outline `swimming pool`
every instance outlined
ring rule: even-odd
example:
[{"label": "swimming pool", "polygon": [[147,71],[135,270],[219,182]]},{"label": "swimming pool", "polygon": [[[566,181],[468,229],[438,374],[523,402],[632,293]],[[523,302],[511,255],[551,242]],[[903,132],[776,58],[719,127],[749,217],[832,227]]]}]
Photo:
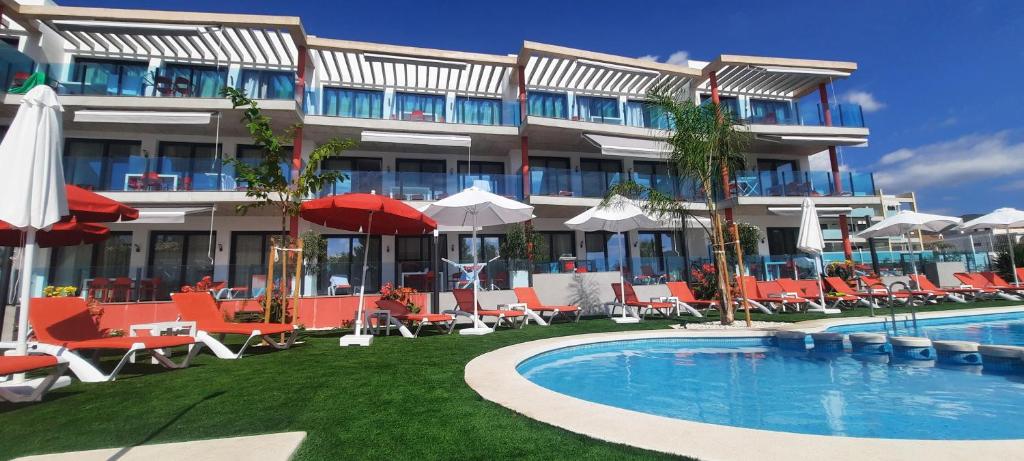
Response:
[{"label": "swimming pool", "polygon": [[829,356],[783,351],[771,345],[771,338],[674,338],[602,342],[552,350],[521,361],[515,369],[529,381],[556,392],[619,408],[685,420],[763,430],[810,434],[895,439],[958,440],[995,440],[1024,438],[1024,382],[1019,377],[985,374],[967,370],[882,363],[859,359],[847,354]]},{"label": "swimming pool", "polygon": [[[964,340],[987,344],[1016,345],[1024,346],[1024,312],[1006,313],[922,319],[917,320],[917,330],[904,314],[897,315],[897,335],[922,336],[935,340]],[[880,317],[877,323],[847,325],[828,328],[830,332],[846,333],[857,332],[879,332],[892,331],[891,317],[883,321]]]}]

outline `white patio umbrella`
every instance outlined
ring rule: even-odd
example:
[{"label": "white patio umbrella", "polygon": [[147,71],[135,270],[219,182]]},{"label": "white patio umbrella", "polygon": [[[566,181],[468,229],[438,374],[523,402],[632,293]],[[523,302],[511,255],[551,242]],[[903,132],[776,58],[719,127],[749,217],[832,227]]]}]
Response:
[{"label": "white patio umbrella", "polygon": [[[424,213],[433,218],[439,225],[450,226],[472,226],[472,241],[473,267],[478,275],[478,253],[476,246],[478,227],[511,224],[531,220],[534,207],[511,199],[488,192],[475,187],[470,187],[458,193],[428,205]],[[490,327],[476,327],[478,303],[477,299],[478,289],[477,275],[472,282],[473,290],[474,327],[460,330],[460,334],[474,334],[479,335],[494,332]]]},{"label": "white patio umbrella", "polygon": [[1024,211],[1019,210],[1012,208],[1000,208],[990,213],[967,222],[959,226],[963,230],[971,230],[983,228],[1000,228],[1005,229],[1009,246],[1009,252],[1015,286],[1021,282],[1017,274],[1015,259],[1013,248],[1013,239],[1008,229],[1013,228],[1024,227]]},{"label": "white patio umbrella", "polygon": [[[617,194],[611,198],[606,206],[599,205],[591,208],[565,222],[566,226],[572,229],[587,232],[603,231],[616,233],[621,237],[622,233],[637,229],[659,227],[660,223],[650,217],[638,206],[630,200]],[[624,262],[624,247],[626,243],[622,238],[622,244],[619,249],[620,299],[625,301],[623,268]],[[639,320],[630,320],[626,315],[626,309],[624,305],[621,317],[613,320],[620,323],[631,323]]]},{"label": "white patio umbrella", "polygon": [[[860,232],[856,235],[863,238],[900,236],[915,231],[922,231],[939,232],[951,226],[962,224],[962,218],[915,212],[904,210],[879,222]],[[918,274],[915,260],[916,252],[913,245],[910,244],[911,256],[914,275]]]},{"label": "white patio umbrella", "polygon": [[[805,198],[801,207],[802,212],[799,231],[796,248],[800,251],[815,255],[815,267],[821,262],[821,267],[824,267],[823,255],[824,247],[824,240],[820,225],[819,217],[814,202],[809,198]],[[821,270],[819,268],[817,280],[819,287],[819,299],[822,312],[829,313],[838,313],[838,311],[831,310],[826,307],[824,293]]]},{"label": "white patio umbrella", "polygon": [[30,306],[32,270],[36,249],[36,231],[47,229],[69,213],[67,203],[62,162],[63,139],[62,134],[62,108],[53,89],[43,84],[33,88],[23,96],[17,113],[0,146],[0,161],[4,166],[0,171],[0,220],[5,221],[13,227],[24,229],[26,234],[22,260],[20,287],[20,305],[16,351],[20,356],[27,352],[28,314]]}]

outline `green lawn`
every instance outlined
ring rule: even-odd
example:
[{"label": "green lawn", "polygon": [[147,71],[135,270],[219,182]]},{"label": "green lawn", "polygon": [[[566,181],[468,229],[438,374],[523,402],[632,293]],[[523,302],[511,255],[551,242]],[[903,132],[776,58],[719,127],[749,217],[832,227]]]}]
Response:
[{"label": "green lawn", "polygon": [[[297,460],[346,459],[656,459],[668,456],[598,441],[539,423],[479,398],[463,381],[463,366],[475,356],[514,343],[555,336],[594,332],[664,328],[675,321],[655,320],[636,325],[617,325],[602,318],[548,327],[530,326],[522,330],[503,330],[485,337],[432,336],[411,340],[396,337],[378,338],[371,348],[338,348],[337,333],[313,333],[292,350],[263,353],[235,361],[219,360],[204,353],[190,369],[167,371],[155,366],[139,365],[129,368],[116,383],[78,384],[50,393],[41,404],[0,404],[0,458],[52,452],[299,430],[309,433],[297,456]],[[788,314],[768,317],[755,313],[754,319],[796,321],[824,317],[820,315]],[[947,306],[951,308],[1012,305],[1006,302]],[[858,309],[857,314],[866,315],[866,309]]]}]

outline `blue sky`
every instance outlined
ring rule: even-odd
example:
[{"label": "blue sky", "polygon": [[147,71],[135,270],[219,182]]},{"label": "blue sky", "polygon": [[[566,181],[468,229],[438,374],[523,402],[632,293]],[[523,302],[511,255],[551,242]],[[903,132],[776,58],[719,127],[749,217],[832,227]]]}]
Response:
[{"label": "blue sky", "polygon": [[[517,52],[524,39],[628,56],[658,56],[663,62],[671,57],[709,60],[723,53],[857,61],[860,68],[850,79],[835,84],[840,99],[858,101],[868,110],[865,117],[871,132],[870,147],[842,149],[842,162],[851,170],[876,172],[876,182],[888,193],[916,190],[921,210],[951,214],[985,212],[1000,206],[1024,207],[1024,78],[1024,1],[967,1],[766,1],[697,2],[591,1],[585,2],[520,0],[495,6],[483,1],[384,1],[364,2],[300,1],[179,0],[160,6],[183,10],[302,16],[307,33],[334,38],[501,54]],[[152,8],[152,2],[112,0],[63,0],[60,5]]]}]

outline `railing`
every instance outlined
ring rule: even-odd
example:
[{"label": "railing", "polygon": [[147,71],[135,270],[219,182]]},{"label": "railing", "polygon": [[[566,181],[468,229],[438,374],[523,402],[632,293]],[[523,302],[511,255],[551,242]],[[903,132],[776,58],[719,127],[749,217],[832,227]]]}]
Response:
[{"label": "railing", "polygon": [[182,168],[177,162],[188,163],[190,159],[165,157],[157,158],[149,158],[141,156],[109,157],[99,162],[93,157],[64,156],[65,179],[67,183],[96,191],[144,192],[205,191],[245,191],[245,184],[235,180],[234,168],[230,165],[224,165],[221,160],[203,159],[201,166],[199,158],[195,159],[196,165],[191,168]]},{"label": "railing", "polygon": [[362,119],[381,119],[406,121],[491,126],[507,126],[516,127],[521,125],[520,106],[519,101],[483,100],[457,97],[453,98],[439,98],[418,104],[407,104],[397,101],[398,97],[392,94],[387,95],[382,91],[352,90],[353,94],[346,94],[338,88],[320,88],[306,92],[304,111],[306,115],[313,115]]},{"label": "railing", "polygon": [[14,86],[18,86],[27,79],[36,66],[33,60],[13,47],[0,41],[0,82],[3,86],[0,91],[5,91]]},{"label": "railing", "polygon": [[841,192],[836,191],[832,172],[826,171],[738,171],[734,173],[733,186],[736,195],[743,197],[802,197],[825,196],[868,196],[875,195],[873,173],[840,172],[840,180],[843,187]]},{"label": "railing", "polygon": [[[825,119],[821,104],[811,104],[781,100],[766,100],[751,98],[740,102],[734,99],[723,101],[723,106],[728,108],[734,116],[749,124],[756,125],[825,126]],[[865,127],[862,107],[856,104],[838,104],[830,106],[829,110],[832,126],[861,128]]]},{"label": "railing", "polygon": [[573,171],[568,169],[552,168],[530,168],[530,183],[531,195],[544,196],[578,197],[591,198],[604,198],[608,191],[610,186],[621,182],[626,173],[618,172],[588,171]]},{"label": "railing", "polygon": [[320,192],[321,196],[341,194],[353,192],[368,193],[372,191],[396,199],[415,201],[435,201],[474,186],[495,194],[518,200],[523,199],[521,174],[495,174],[473,175],[445,173],[391,172],[358,172],[344,171],[346,179],[330,185]]}]

